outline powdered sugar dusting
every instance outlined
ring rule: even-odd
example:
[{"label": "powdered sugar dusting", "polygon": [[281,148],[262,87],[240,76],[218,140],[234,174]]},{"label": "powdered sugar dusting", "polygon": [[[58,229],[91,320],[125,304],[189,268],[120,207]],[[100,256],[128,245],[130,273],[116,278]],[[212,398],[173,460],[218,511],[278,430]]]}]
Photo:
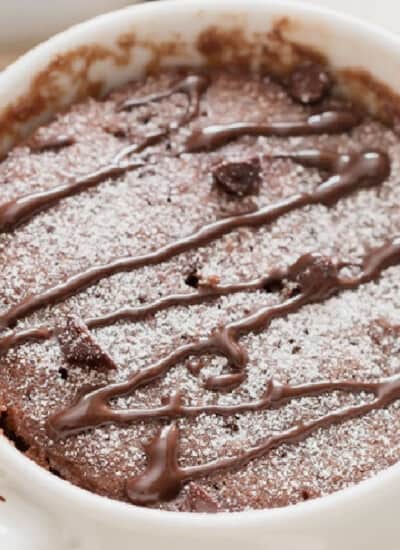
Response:
[{"label": "powdered sugar dusting", "polygon": [[[172,292],[191,290],[184,281],[192,271],[204,277],[218,276],[223,284],[264,275],[273,267],[289,265],[305,252],[315,251],[356,261],[368,247],[381,244],[386,237],[400,232],[399,205],[400,140],[391,130],[368,118],[348,135],[295,138],[242,138],[216,151],[175,156],[192,126],[238,119],[250,121],[299,117],[309,110],[293,103],[282,89],[268,79],[220,71],[212,75],[212,84],[202,101],[200,118],[166,141],[144,152],[148,165],[84,193],[63,200],[11,234],[0,235],[1,278],[0,283],[0,309],[5,309],[30,293],[34,293],[96,263],[153,250],[222,216],[246,210],[252,204],[263,206],[298,191],[312,190],[324,175],[286,160],[271,160],[270,155],[282,151],[318,147],[344,152],[377,147],[391,155],[392,175],[378,190],[360,191],[329,208],[319,205],[290,213],[266,228],[237,230],[211,244],[154,267],[113,276],[59,304],[42,310],[17,324],[20,328],[45,323],[59,323],[69,314],[91,317],[125,306],[149,302]],[[116,372],[91,370],[68,364],[56,340],[22,346],[0,359],[0,402],[17,412],[17,429],[31,445],[43,449],[53,467],[68,479],[101,494],[123,499],[125,479],[142,470],[145,459],[142,444],[155,434],[161,423],[156,421],[100,428],[56,443],[48,439],[44,428],[47,416],[72,400],[80,386],[122,379],[182,344],[208,334],[216,326],[238,319],[259,307],[279,302],[279,295],[259,291],[223,297],[210,304],[172,308],[136,324],[122,323],[93,331],[95,338],[119,366]],[[212,357],[201,358],[204,368],[198,377],[188,372],[187,362],[171,370],[162,380],[114,402],[119,408],[160,404],[160,397],[182,389],[186,404],[232,404],[260,397],[270,378],[294,384],[331,379],[377,379],[400,371],[398,331],[394,328],[400,323],[399,267],[387,269],[379,281],[336,296],[322,304],[309,305],[285,319],[275,320],[267,331],[241,339],[249,354],[248,377],[241,387],[228,394],[216,394],[202,388],[205,376],[222,372],[226,360]],[[287,505],[335,491],[366,478],[400,460],[399,404],[319,432],[298,445],[281,447],[239,471],[210,477],[199,482],[223,509],[239,510]],[[75,136],[76,143],[58,151],[31,153],[28,146],[18,146],[0,166],[1,203],[25,192],[49,188],[106,164],[130,141],[138,142],[184,112],[187,100],[182,94],[127,112],[116,112],[115,105],[125,98],[159,91],[176,79],[174,73],[166,73],[114,93],[103,103],[88,99],[38,131],[42,140],[59,133]],[[233,456],[271,434],[345,406],[369,402],[371,395],[334,394],[300,399],[278,409],[223,418],[210,416],[179,420],[182,435],[180,452],[182,465],[198,464],[223,456]],[[263,180],[259,195],[232,201],[213,185],[211,169],[223,159],[247,159],[260,154]],[[185,497],[185,490],[177,500],[161,507],[178,510]]]}]

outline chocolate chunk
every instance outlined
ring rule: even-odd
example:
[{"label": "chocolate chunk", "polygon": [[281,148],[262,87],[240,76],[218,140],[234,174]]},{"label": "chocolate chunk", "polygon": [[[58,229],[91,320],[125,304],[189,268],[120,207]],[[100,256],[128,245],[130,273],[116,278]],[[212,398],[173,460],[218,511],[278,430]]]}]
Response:
[{"label": "chocolate chunk", "polygon": [[116,364],[107,352],[103,350],[89,330],[85,323],[79,318],[75,316],[70,316],[62,326],[58,327],[57,336],[61,349],[67,360],[72,364],[80,366],[86,366],[91,368],[108,369],[116,369]]},{"label": "chocolate chunk", "polygon": [[227,193],[238,197],[242,197],[258,193],[261,182],[261,169],[259,160],[256,158],[249,161],[231,162],[226,162],[221,164],[214,170],[213,174],[214,180],[218,187]]},{"label": "chocolate chunk", "polygon": [[329,257],[316,253],[312,254],[305,254],[290,268],[288,276],[289,281],[293,282],[300,287],[300,290],[305,293],[315,293],[315,297],[319,299],[324,295],[333,292],[337,284],[338,278],[338,273],[337,266],[333,260]]},{"label": "chocolate chunk", "polygon": [[296,67],[290,75],[288,81],[288,90],[293,99],[304,104],[312,104],[322,100],[322,99],[328,95],[332,85],[332,81],[330,76],[327,71],[317,64],[306,62]]},{"label": "chocolate chunk", "polygon": [[185,283],[186,285],[194,288],[198,288],[199,284],[200,278],[196,271],[191,271],[193,272],[189,273],[185,279]]},{"label": "chocolate chunk", "polygon": [[204,513],[218,513],[218,505],[208,492],[202,487],[193,482],[189,484],[188,491],[185,504],[189,511],[193,512]]}]

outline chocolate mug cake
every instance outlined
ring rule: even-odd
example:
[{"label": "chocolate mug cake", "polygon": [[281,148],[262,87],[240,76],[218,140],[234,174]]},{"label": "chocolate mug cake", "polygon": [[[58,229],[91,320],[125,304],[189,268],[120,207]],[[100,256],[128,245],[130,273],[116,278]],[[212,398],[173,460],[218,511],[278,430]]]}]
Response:
[{"label": "chocolate mug cake", "polygon": [[0,404],[2,429],[22,452],[56,475],[100,495],[167,510],[202,512],[234,511],[284,506],[328,494],[374,475],[400,460],[400,373],[398,360],[400,255],[400,224],[397,216],[400,139],[397,132],[346,99],[334,97],[334,76],[317,62],[302,62],[283,78],[236,69],[164,70],[121,88],[101,100],[88,99],[71,107],[10,152],[1,164],[0,249],[3,271],[0,283]]}]

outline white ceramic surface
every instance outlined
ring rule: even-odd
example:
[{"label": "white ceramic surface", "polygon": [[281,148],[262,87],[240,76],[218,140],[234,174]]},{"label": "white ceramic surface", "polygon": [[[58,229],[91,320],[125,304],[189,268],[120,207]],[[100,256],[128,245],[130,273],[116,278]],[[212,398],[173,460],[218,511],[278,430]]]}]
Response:
[{"label": "white ceramic surface", "polygon": [[[399,550],[400,532],[399,514],[400,464],[357,486],[321,499],[282,509],[213,515],[168,513],[139,508],[96,496],[71,485],[48,473],[16,451],[5,439],[0,437],[0,494],[7,498],[5,503],[0,502],[0,548],[7,550],[117,550],[137,549],[146,550],[240,550],[245,547],[260,550]],[[212,24],[228,29],[241,25],[247,36],[257,31],[265,33],[281,16],[288,16],[297,23],[289,28],[288,38],[317,48],[326,54],[335,67],[364,67],[395,90],[400,91],[400,39],[382,30],[331,12],[282,1],[262,0],[193,0],[189,1],[150,3],[107,15],[70,30],[46,43],[25,56],[0,76],[0,115],[15,99],[27,91],[34,76],[45,67],[54,56],[86,43],[100,43],[113,49],[117,37],[133,30],[142,45],[137,48],[130,65],[115,66],[107,60],[99,61],[91,68],[88,78],[104,78],[110,87],[141,73],[151,54],[143,45],[147,40],[159,41],[174,38],[178,32],[188,45],[183,56],[165,59],[166,63],[186,62],[201,63],[201,57],[191,45],[202,30]],[[74,98],[74,91],[67,80],[64,105]]]},{"label": "white ceramic surface", "polygon": [[126,5],[136,3],[136,0],[13,0],[1,0],[0,5],[0,48],[6,51],[24,44],[32,44],[66,28],[71,25],[85,20],[90,17],[126,6]]},{"label": "white ceramic surface", "polygon": [[397,0],[380,0],[379,2],[374,0],[303,0],[308,4],[326,7],[344,12],[383,26],[395,32],[400,32],[400,2]]}]

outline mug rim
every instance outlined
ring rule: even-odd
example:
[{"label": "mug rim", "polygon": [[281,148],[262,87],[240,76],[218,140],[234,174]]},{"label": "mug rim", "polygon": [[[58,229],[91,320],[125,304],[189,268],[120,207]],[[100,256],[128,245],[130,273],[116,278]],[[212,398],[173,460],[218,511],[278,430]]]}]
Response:
[{"label": "mug rim", "polygon": [[[355,500],[360,501],[372,491],[383,492],[395,481],[400,484],[400,462],[355,485],[309,501],[283,507],[213,514],[168,511],[144,508],[99,495],[77,486],[52,474],[19,451],[4,436],[0,438],[0,470],[6,469],[17,476],[28,477],[30,486],[41,491],[42,502],[61,498],[69,506],[84,507],[88,514],[98,519],[99,512],[107,522],[116,525],[137,520],[143,524],[154,528],[154,522],[166,528],[184,527],[196,529],[227,527],[238,528],[262,523],[266,526],[281,525],[289,521],[299,523],[307,516],[325,511],[329,512]],[[7,80],[16,78],[27,71],[32,74],[31,66],[39,63],[49,55],[54,55],[73,37],[81,37],[98,26],[106,28],[108,24],[123,17],[128,13],[134,15],[159,15],[170,9],[176,9],[190,16],[198,10],[217,8],[218,11],[239,9],[245,11],[261,9],[267,13],[272,10],[301,18],[314,17],[329,22],[332,26],[345,25],[369,39],[379,40],[387,50],[392,49],[396,50],[400,60],[400,37],[392,32],[372,23],[363,21],[351,15],[346,15],[331,9],[289,0],[218,0],[218,6],[211,0],[192,0],[186,3],[181,0],[165,0],[129,6],[97,17],[72,27],[32,49],[2,72],[0,79],[0,89],[7,86]]]}]

